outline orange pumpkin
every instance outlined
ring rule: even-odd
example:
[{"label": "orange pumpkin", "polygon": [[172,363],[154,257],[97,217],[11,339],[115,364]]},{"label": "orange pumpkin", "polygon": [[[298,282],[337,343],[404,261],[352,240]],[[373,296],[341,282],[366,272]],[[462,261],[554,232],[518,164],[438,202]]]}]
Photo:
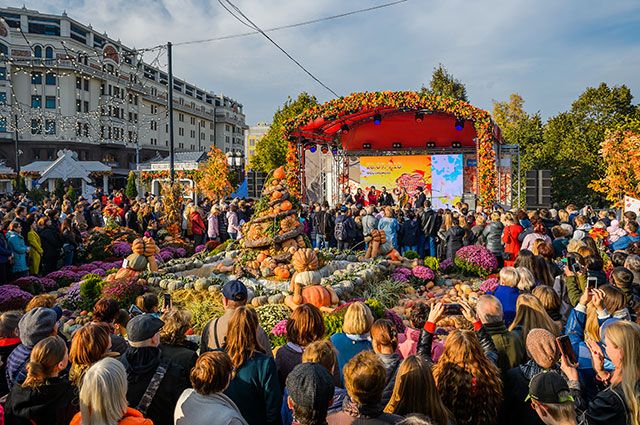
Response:
[{"label": "orange pumpkin", "polygon": [[274,201],[280,199],[283,195],[281,191],[276,190],[276,191],[273,192],[271,196],[271,200]]},{"label": "orange pumpkin", "polygon": [[280,210],[283,211],[287,211],[291,210],[293,206],[291,202],[287,200],[284,200],[280,205]]},{"label": "orange pumpkin", "polygon": [[324,287],[320,285],[315,285],[307,287],[302,290],[302,303],[308,303],[313,305],[319,308],[322,307],[327,307],[331,306],[331,296],[328,290]]},{"label": "orange pumpkin", "polygon": [[256,261],[259,261],[257,262],[262,263],[267,257],[267,255],[261,252],[261,254],[260,252],[256,258]]},{"label": "orange pumpkin", "polygon": [[276,179],[284,179],[286,176],[285,169],[284,171],[284,166],[280,166],[282,167],[279,167],[274,170],[273,177]]},{"label": "orange pumpkin", "polygon": [[318,259],[317,255],[313,249],[309,248],[305,249],[298,249],[293,255],[291,261],[296,271],[302,272],[307,271],[316,270],[318,267]]},{"label": "orange pumpkin", "polygon": [[287,268],[282,266],[279,266],[275,268],[274,272],[276,277],[283,280],[287,279],[290,277],[290,273],[288,269]]}]

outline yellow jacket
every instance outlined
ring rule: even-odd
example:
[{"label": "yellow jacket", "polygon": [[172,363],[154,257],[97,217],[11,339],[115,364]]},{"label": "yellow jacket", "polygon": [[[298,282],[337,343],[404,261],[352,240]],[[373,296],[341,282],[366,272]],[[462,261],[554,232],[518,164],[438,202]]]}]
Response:
[{"label": "yellow jacket", "polygon": [[36,275],[39,271],[41,258],[43,254],[43,249],[42,249],[40,236],[38,234],[35,230],[31,229],[28,233],[27,237],[28,245],[31,248],[29,252],[29,261],[30,259],[29,270],[31,275]]}]

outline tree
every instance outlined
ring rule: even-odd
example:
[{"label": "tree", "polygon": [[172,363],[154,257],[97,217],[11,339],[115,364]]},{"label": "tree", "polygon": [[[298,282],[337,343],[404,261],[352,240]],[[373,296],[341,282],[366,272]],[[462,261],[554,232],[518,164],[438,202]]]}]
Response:
[{"label": "tree", "polygon": [[286,164],[287,142],[283,137],[283,124],[288,120],[296,116],[305,110],[318,105],[317,99],[313,96],[305,92],[301,92],[294,101],[290,96],[282,107],[278,109],[274,115],[271,126],[265,135],[256,143],[255,154],[252,158],[249,165],[251,169],[267,173],[276,168]]},{"label": "tree", "polygon": [[233,189],[229,180],[229,169],[226,156],[222,151],[214,146],[212,146],[208,154],[208,159],[200,168],[198,172],[198,177],[196,181],[197,189],[207,197],[213,201],[217,201],[224,198],[232,193]]},{"label": "tree", "polygon": [[426,93],[444,97],[449,97],[464,101],[468,101],[465,85],[454,77],[454,76],[447,71],[443,64],[439,64],[434,70],[428,88],[423,85],[421,89],[421,94]]},{"label": "tree", "polygon": [[570,110],[559,114],[547,121],[544,132],[545,150],[549,160],[548,165],[552,172],[552,198],[557,202],[565,203],[590,204],[601,206],[606,203],[604,197],[589,187],[591,181],[605,178],[605,165],[600,150],[605,137],[605,129],[617,127],[628,118],[638,115],[637,107],[633,105],[631,92],[625,85],[609,87],[606,83],[601,83],[597,88],[589,87],[573,102]]},{"label": "tree", "polygon": [[58,178],[57,180],[56,178],[54,189],[54,193],[58,199],[62,199],[64,197],[65,191],[64,184],[63,180]]},{"label": "tree", "polygon": [[607,130],[602,146],[601,153],[605,164],[604,177],[591,182],[589,187],[602,194],[617,207],[621,206],[625,195],[640,199],[640,168],[638,164],[640,160],[640,119],[635,118],[628,121],[614,129]]},{"label": "tree", "polygon": [[137,187],[136,184],[136,176],[134,172],[135,171],[130,171],[128,175],[127,181],[126,183],[125,194],[129,199],[133,199],[137,197],[138,193]]},{"label": "tree", "polygon": [[77,198],[77,194],[73,186],[69,185],[68,189],[66,193],[67,196],[69,200],[74,204]]}]

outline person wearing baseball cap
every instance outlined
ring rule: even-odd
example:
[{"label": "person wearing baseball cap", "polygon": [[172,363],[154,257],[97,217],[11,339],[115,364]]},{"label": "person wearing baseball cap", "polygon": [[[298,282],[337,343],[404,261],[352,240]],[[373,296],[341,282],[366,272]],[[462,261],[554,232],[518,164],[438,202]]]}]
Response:
[{"label": "person wearing baseball cap", "polygon": [[531,379],[529,386],[529,394],[525,401],[530,401],[532,407],[543,422],[548,425],[570,425],[577,424],[574,400],[566,380],[558,373],[553,371],[546,371],[538,374]]},{"label": "person wearing baseball cap", "polygon": [[[247,287],[239,280],[230,280],[223,286],[222,291],[223,298],[222,303],[225,309],[224,314],[220,317],[212,320],[205,325],[201,339],[200,349],[200,353],[223,348],[228,329],[229,322],[236,308],[246,305],[248,301],[249,293]],[[266,355],[272,357],[271,344],[266,332],[258,325],[257,334],[258,341]]]},{"label": "person wearing baseball cap", "polygon": [[183,391],[190,387],[189,376],[189,370],[184,370],[180,363],[169,358],[164,357],[160,348],[160,331],[164,325],[163,321],[151,314],[141,314],[131,319],[126,326],[129,342],[129,346],[123,355],[119,356],[119,361],[124,365],[127,375],[128,386],[127,393],[127,402],[129,406],[139,411],[146,417],[152,420],[155,425],[173,425],[173,412],[176,402]]}]

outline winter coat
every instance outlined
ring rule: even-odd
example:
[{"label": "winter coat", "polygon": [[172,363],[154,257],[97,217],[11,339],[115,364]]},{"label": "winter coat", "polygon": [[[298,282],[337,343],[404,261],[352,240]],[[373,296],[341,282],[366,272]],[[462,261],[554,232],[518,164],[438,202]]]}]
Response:
[{"label": "winter coat", "polygon": [[398,231],[400,227],[396,219],[384,217],[379,220],[378,225],[378,230],[384,230],[386,235],[387,240],[391,240],[393,247],[397,249],[399,248],[398,243]]},{"label": "winter coat", "polygon": [[453,225],[445,234],[446,254],[446,258],[454,258],[455,254],[458,250],[464,246],[465,231],[462,227]]},{"label": "winter coat", "polygon": [[[142,414],[138,411],[130,407],[128,407],[126,412],[123,416],[118,423],[118,425],[155,425],[150,419],[145,419]],[[69,425],[82,425],[82,421],[81,414],[77,413],[72,420]]]},{"label": "winter coat", "polygon": [[385,387],[383,391],[381,404],[386,405],[389,401],[392,395],[396,379],[397,372],[402,359],[397,353],[389,354],[383,354],[377,353],[378,358],[380,359],[385,369],[386,377],[386,381]]},{"label": "winter coat", "polygon": [[194,211],[190,214],[191,226],[193,234],[199,236],[205,234],[206,230],[206,226],[199,212]]},{"label": "winter coat", "polygon": [[505,260],[504,262],[505,266],[513,266],[516,258],[521,248],[521,244],[518,238],[519,234],[523,231],[523,227],[518,224],[512,224],[504,228],[501,240],[504,244]]},{"label": "winter coat", "polygon": [[526,357],[526,351],[524,343],[519,334],[508,330],[503,321],[496,323],[487,323],[483,325],[487,332],[491,337],[496,348],[498,356],[497,365],[503,373],[510,369],[519,365]]},{"label": "winter coat", "polygon": [[130,229],[137,233],[140,233],[140,226],[138,221],[138,217],[137,213],[132,210],[129,210],[125,215],[125,226]]},{"label": "winter coat", "polygon": [[166,364],[167,371],[160,384],[153,399],[146,410],[147,417],[152,420],[155,425],[173,425],[173,411],[178,399],[184,390],[190,387],[188,364],[178,361],[166,362],[161,353],[161,349],[157,347],[129,347],[125,353],[119,359],[123,364],[127,372],[128,387],[127,394],[127,399],[129,406],[137,407],[158,367],[162,363]]},{"label": "winter coat", "polygon": [[483,235],[486,241],[486,248],[491,252],[498,257],[503,257],[504,247],[502,243],[502,237],[504,226],[501,222],[497,221],[492,221],[484,228]]},{"label": "winter coat", "polygon": [[419,237],[421,230],[420,225],[416,219],[411,220],[405,220],[402,224],[400,228],[400,232],[401,236],[400,243],[401,246],[408,246],[410,247],[418,245]]},{"label": "winter coat", "polygon": [[[59,231],[55,227],[51,226],[46,226],[39,233],[43,250],[43,258],[47,259],[56,260],[60,257],[60,251],[62,247],[62,236]],[[76,247],[81,240],[78,236],[74,234],[76,237]]]},{"label": "winter coat", "polygon": [[228,222],[227,229],[228,234],[234,233],[238,233],[240,231],[238,217],[237,213],[230,211],[226,213],[226,217]]},{"label": "winter coat", "polygon": [[493,294],[501,303],[503,308],[505,325],[508,326],[513,322],[516,312],[516,302],[518,297],[520,293],[517,287],[511,287],[503,285],[499,285],[496,289]]},{"label": "winter coat", "polygon": [[35,230],[31,229],[28,234],[28,243],[30,248],[29,255],[29,271],[31,275],[37,275],[40,270],[40,264],[43,253],[43,249],[41,245],[40,237]]},{"label": "winter coat", "polygon": [[425,236],[435,237],[441,225],[441,219],[433,209],[428,208],[423,211],[421,218],[421,222],[422,230]]},{"label": "winter coat", "polygon": [[546,243],[551,244],[551,240],[549,236],[547,235],[543,235],[538,233],[532,232],[525,237],[522,243],[521,248],[522,249],[531,250],[529,251],[533,250],[534,245],[535,241],[539,240],[540,239],[544,240]]},{"label": "winter coat", "polygon": [[224,392],[236,405],[249,425],[281,425],[281,418],[280,414],[282,399],[280,386],[278,380],[276,366],[273,359],[260,352],[253,352],[240,368],[236,369],[236,374]]},{"label": "winter coat", "polygon": [[343,367],[352,358],[361,351],[372,351],[372,345],[368,335],[350,336],[344,333],[336,333],[330,337],[330,341],[334,346],[337,352],[338,366],[342,376]]},{"label": "winter coat", "polygon": [[[594,399],[590,403],[584,415],[588,425],[626,425],[631,423],[630,417],[627,413],[629,409],[625,402],[623,391],[620,384],[613,387],[609,387],[598,393]],[[640,381],[636,385],[636,394],[640,393]]]},{"label": "winter coat", "polygon": [[370,214],[366,214],[362,219],[362,228],[363,234],[365,237],[371,234],[371,231],[377,229],[378,223],[379,220],[374,216]]},{"label": "winter coat", "polygon": [[5,264],[9,261],[9,257],[12,255],[12,251],[8,245],[7,240],[4,234],[5,233],[0,232],[0,264]]},{"label": "winter coat", "polygon": [[217,240],[220,236],[219,231],[218,217],[217,216],[213,214],[209,214],[208,219],[207,217],[208,225],[208,235],[209,239]]},{"label": "winter coat", "polygon": [[383,206],[391,206],[395,205],[395,202],[391,193],[387,192],[385,193],[381,193],[379,198],[378,200],[380,205]]},{"label": "winter coat", "polygon": [[13,262],[11,270],[14,273],[23,272],[28,270],[26,255],[28,249],[21,234],[17,233],[13,231],[7,231],[7,241],[8,245],[12,252],[13,256]]},{"label": "winter coat", "polygon": [[0,366],[0,397],[1,397],[8,393],[9,389],[7,385],[6,376],[6,368],[7,360],[12,351],[20,344],[20,339],[13,337],[11,338],[0,338],[0,362],[2,363]]},{"label": "winter coat", "polygon": [[67,425],[80,408],[74,400],[76,396],[73,386],[67,379],[59,378],[49,378],[44,385],[40,385],[37,389],[20,385],[15,385],[10,392],[4,405],[5,413],[5,423],[13,425],[30,425],[34,424],[61,425]]},{"label": "winter coat", "polygon": [[[406,327],[404,334],[398,334],[398,351],[402,357],[406,359],[408,357],[416,354],[418,342],[420,338],[421,330],[408,327]],[[434,362],[437,362],[444,349],[443,342],[437,341],[432,343],[431,356]]]},{"label": "winter coat", "polygon": [[237,406],[229,397],[222,393],[218,393],[203,395],[190,388],[184,391],[180,397],[175,408],[174,415],[175,425],[247,425]]},{"label": "winter coat", "polygon": [[481,225],[476,225],[471,228],[471,232],[474,234],[476,243],[478,245],[486,246],[486,241],[483,232],[486,226],[483,224]]},{"label": "winter coat", "polygon": [[610,247],[613,251],[618,250],[625,250],[631,243],[635,242],[640,241],[640,236],[636,233],[631,233],[624,236],[620,237],[617,241],[610,245]]}]

